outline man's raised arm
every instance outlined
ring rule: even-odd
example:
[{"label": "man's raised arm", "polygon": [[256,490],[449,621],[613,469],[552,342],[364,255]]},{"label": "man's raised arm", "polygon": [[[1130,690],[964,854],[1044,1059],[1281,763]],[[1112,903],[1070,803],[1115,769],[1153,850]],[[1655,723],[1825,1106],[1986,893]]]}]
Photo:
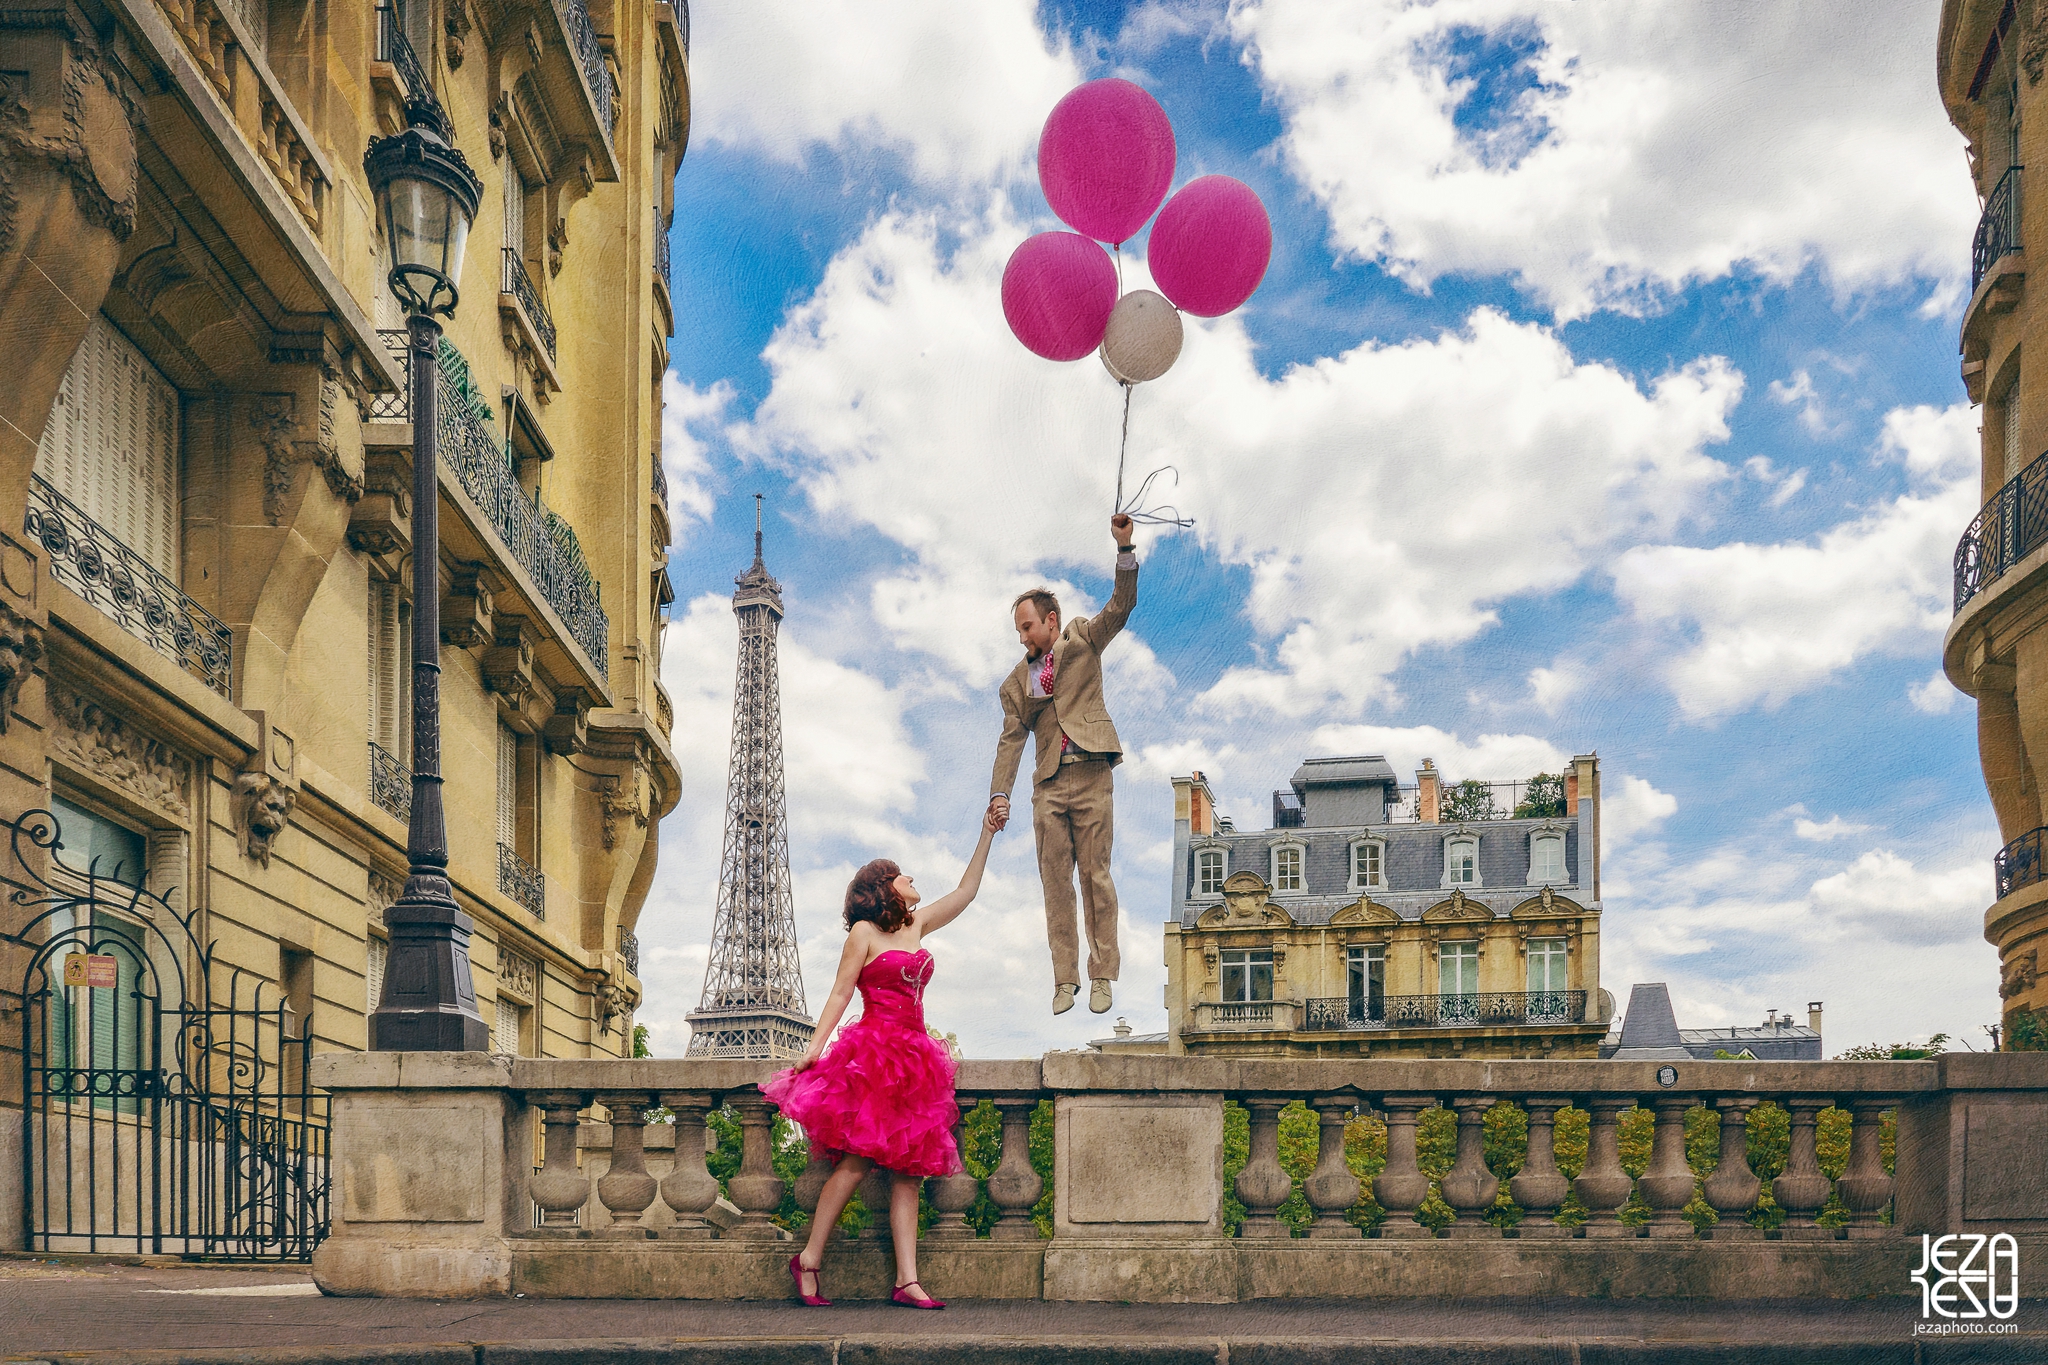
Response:
[{"label": "man's raised arm", "polygon": [[1119,514],[1112,518],[1111,527],[1119,550],[1112,597],[1102,610],[1086,620],[1079,630],[1091,648],[1100,653],[1124,627],[1136,604],[1138,567],[1131,541],[1134,527],[1128,515]]}]

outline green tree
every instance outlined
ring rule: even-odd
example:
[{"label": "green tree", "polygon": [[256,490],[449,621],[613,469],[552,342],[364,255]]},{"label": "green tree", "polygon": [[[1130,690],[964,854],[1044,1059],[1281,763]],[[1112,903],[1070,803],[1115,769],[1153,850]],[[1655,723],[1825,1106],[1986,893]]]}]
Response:
[{"label": "green tree", "polygon": [[1858,1045],[1838,1055],[1837,1060],[1918,1060],[1936,1057],[1945,1053],[1949,1035],[1937,1032],[1923,1045],[1896,1043],[1888,1045],[1874,1044]]},{"label": "green tree", "polygon": [[654,1056],[649,1045],[649,1031],[645,1024],[636,1024],[633,1029],[631,1057],[636,1058],[650,1058]]},{"label": "green tree", "polygon": [[1538,773],[1529,779],[1524,788],[1524,795],[1513,812],[1514,818],[1559,818],[1565,815],[1565,785],[1563,774]]},{"label": "green tree", "polygon": [[1474,779],[1467,779],[1445,789],[1440,799],[1440,819],[1447,823],[1499,819],[1500,815],[1490,782]]},{"label": "green tree", "polygon": [[2002,1032],[2002,1049],[2008,1051],[2048,1051],[2048,1018],[2042,1010],[2017,1007],[2007,1015]]}]

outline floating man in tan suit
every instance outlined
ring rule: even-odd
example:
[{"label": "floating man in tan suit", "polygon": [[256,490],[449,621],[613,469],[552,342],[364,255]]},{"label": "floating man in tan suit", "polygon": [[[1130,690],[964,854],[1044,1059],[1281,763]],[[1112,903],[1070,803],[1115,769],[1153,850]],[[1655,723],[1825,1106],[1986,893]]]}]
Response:
[{"label": "floating man in tan suit", "polygon": [[1009,793],[1017,775],[1027,732],[1035,738],[1033,822],[1055,978],[1054,1014],[1072,1008],[1080,983],[1074,881],[1078,866],[1081,908],[1089,947],[1090,1009],[1097,1014],[1110,1010],[1120,966],[1117,898],[1111,875],[1113,824],[1113,767],[1121,761],[1121,744],[1103,701],[1101,653],[1122,629],[1135,606],[1138,568],[1132,546],[1132,519],[1119,513],[1110,523],[1118,548],[1113,596],[1098,615],[1063,622],[1056,597],[1044,588],[1025,593],[1013,603],[1013,620],[1026,655],[1000,687],[1004,722],[994,764],[990,804],[1000,826],[1009,819]]}]

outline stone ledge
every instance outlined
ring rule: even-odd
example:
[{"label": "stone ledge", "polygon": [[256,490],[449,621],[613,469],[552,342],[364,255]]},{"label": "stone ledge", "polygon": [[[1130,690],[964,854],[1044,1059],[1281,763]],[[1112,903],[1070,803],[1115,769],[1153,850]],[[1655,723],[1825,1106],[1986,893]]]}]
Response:
[{"label": "stone ledge", "polygon": [[[512,1292],[547,1298],[730,1300],[789,1300],[793,1293],[787,1263],[798,1248],[795,1242],[679,1241],[610,1242],[595,1240],[563,1241],[510,1238]],[[1034,1300],[1042,1297],[1046,1242],[977,1241],[920,1240],[918,1251],[920,1273],[945,1286],[949,1295],[977,1299]],[[834,1245],[824,1272],[826,1297],[886,1300],[894,1283],[893,1259],[880,1240]]]}]

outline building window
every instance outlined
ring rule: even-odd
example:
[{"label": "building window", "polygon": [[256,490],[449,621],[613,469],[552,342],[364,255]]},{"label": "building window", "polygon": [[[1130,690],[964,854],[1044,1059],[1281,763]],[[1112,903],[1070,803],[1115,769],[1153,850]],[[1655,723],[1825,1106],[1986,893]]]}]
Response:
[{"label": "building window", "polygon": [[1478,944],[1475,940],[1441,943],[1438,950],[1439,972],[1439,1018],[1446,1023],[1477,1019]]},{"label": "building window", "polygon": [[1221,894],[1226,874],[1226,862],[1224,850],[1218,849],[1206,849],[1197,853],[1197,886],[1199,894],[1208,895]]},{"label": "building window", "polygon": [[1528,990],[1531,994],[1561,992],[1566,990],[1568,958],[1566,940],[1562,938],[1540,938],[1529,940],[1528,967]]},{"label": "building window", "polygon": [[1235,949],[1221,951],[1222,998],[1226,1003],[1268,1001],[1273,1000],[1273,952],[1269,949]]},{"label": "building window", "polygon": [[526,188],[521,174],[508,161],[504,177],[502,198],[504,215],[503,245],[523,259],[526,253],[525,213]]},{"label": "building window", "polygon": [[1304,849],[1299,845],[1287,844],[1274,847],[1272,867],[1274,891],[1284,893],[1300,893],[1304,888]]},{"label": "building window", "polygon": [[1376,841],[1361,841],[1351,845],[1351,867],[1350,888],[1355,891],[1363,891],[1384,886],[1383,873],[1384,846]]},{"label": "building window", "polygon": [[1477,860],[1478,840],[1472,837],[1458,837],[1447,840],[1445,846],[1445,887],[1476,887],[1481,884]]},{"label": "building window", "polygon": [[1540,833],[1532,836],[1529,881],[1530,886],[1565,882],[1565,841],[1563,835],[1554,833]]},{"label": "building window", "polygon": [[[83,926],[69,912],[60,911],[45,922],[44,932],[51,937],[70,936],[70,951],[103,955],[116,959],[116,983],[112,988],[64,985],[61,958],[50,958],[45,969],[51,973],[44,1044],[49,1066],[89,1068],[99,1072],[133,1072],[146,1067],[147,1042],[157,1009],[162,1005],[158,985],[148,959],[146,928],[95,905]],[[147,840],[145,835],[58,798],[50,804],[60,826],[63,847],[51,872],[54,884],[84,894],[86,874],[140,889],[147,881]],[[94,1094],[93,1107],[131,1114],[140,1112],[142,1088],[132,1079],[105,1076],[68,1083],[75,1094]]]},{"label": "building window", "polygon": [[526,1055],[525,1047],[527,1007],[500,995],[496,1001],[496,1010],[492,1033],[492,1052],[517,1056]]},{"label": "building window", "polygon": [[1347,949],[1347,1012],[1349,1020],[1356,1022],[1383,1022],[1385,1018],[1385,948],[1381,946],[1352,946]]},{"label": "building window", "polygon": [[399,764],[409,764],[411,644],[410,609],[402,600],[398,582],[373,580],[368,584],[369,738]]},{"label": "building window", "polygon": [[67,370],[38,445],[35,471],[135,554],[175,583],[180,582],[180,401],[178,391],[106,317],[97,315]]}]

